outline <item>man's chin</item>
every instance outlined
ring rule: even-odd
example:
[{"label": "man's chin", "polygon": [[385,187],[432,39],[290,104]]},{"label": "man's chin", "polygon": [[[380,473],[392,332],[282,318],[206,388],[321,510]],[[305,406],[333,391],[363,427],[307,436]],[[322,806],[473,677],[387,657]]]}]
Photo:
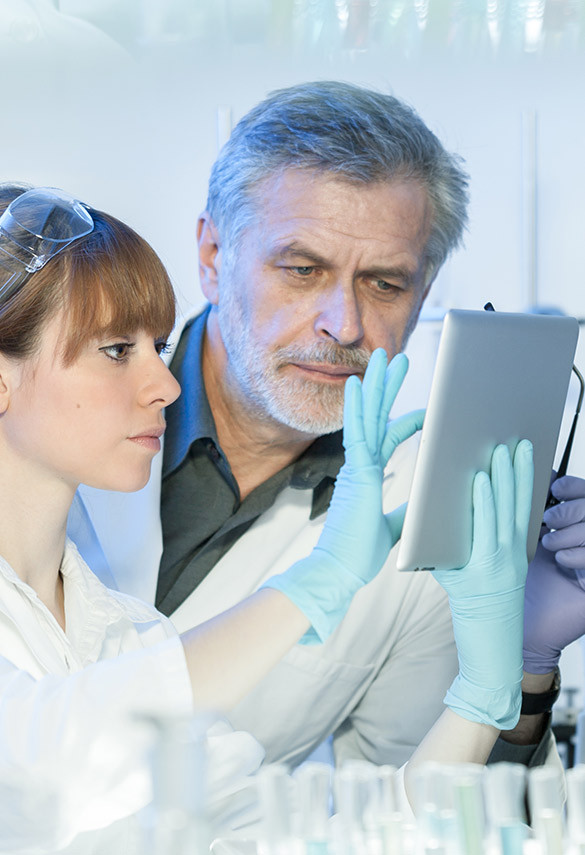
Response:
[{"label": "man's chin", "polygon": [[339,399],[339,394],[332,395],[330,387],[325,389],[321,384],[310,383],[304,383],[303,388],[298,390],[293,395],[289,389],[285,400],[272,401],[271,413],[273,417],[290,428],[314,437],[335,432],[343,428],[343,398]]}]

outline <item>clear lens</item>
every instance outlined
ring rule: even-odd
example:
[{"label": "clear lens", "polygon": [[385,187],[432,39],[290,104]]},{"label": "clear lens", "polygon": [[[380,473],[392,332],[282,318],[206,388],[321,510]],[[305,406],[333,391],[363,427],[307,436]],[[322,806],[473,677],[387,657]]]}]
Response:
[{"label": "clear lens", "polygon": [[91,215],[81,203],[61,191],[51,188],[35,188],[22,194],[15,199],[0,218],[0,301],[4,301],[14,294],[34,272],[40,269],[56,254],[74,241],[90,233],[94,226]]}]

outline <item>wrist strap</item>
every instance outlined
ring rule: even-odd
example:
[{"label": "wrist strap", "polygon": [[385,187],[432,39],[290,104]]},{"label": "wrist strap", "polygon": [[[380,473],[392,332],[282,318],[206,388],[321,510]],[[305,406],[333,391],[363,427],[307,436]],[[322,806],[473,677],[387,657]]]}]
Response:
[{"label": "wrist strap", "polygon": [[550,712],[560,693],[561,685],[559,668],[557,668],[554,674],[553,683],[551,688],[545,692],[539,693],[522,693],[522,698],[521,715],[535,715]]}]

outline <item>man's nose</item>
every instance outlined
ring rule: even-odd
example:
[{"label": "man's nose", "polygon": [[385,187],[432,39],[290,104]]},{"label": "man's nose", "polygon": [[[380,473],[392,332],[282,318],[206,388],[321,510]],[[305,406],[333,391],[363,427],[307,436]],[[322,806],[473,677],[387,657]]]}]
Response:
[{"label": "man's nose", "polygon": [[364,334],[361,311],[353,283],[338,282],[322,294],[320,308],[316,322],[316,330],[319,336],[329,338],[342,345],[347,346],[360,343]]}]

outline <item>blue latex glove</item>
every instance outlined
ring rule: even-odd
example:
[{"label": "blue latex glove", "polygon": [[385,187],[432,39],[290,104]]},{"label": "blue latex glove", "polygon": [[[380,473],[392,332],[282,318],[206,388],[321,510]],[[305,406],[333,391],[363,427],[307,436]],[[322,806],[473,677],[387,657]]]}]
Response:
[{"label": "blue latex glove", "polygon": [[409,366],[404,354],[398,354],[387,368],[386,352],[379,348],[372,355],[362,384],[356,376],[349,377],[345,387],[344,432],[345,462],[339,473],[324,527],[317,544],[309,556],[296,563],[282,574],[270,578],[263,586],[276,588],[286,594],[310,619],[313,628],[301,639],[305,644],[325,640],[337,626],[345,614],[355,593],[378,573],[402,530],[405,506],[387,515],[382,512],[382,487],[384,468],[395,448],[422,427],[424,411],[415,411],[388,423],[388,415]]},{"label": "blue latex glove", "polygon": [[433,571],[434,576],[448,593],[459,660],[459,673],[446,695],[445,703],[464,718],[491,725],[499,729],[512,729],[518,721],[521,703],[523,611],[527,565],[526,544],[532,497],[533,475],[532,444],[524,439],[516,447],[513,467],[507,446],[498,446],[492,456],[491,479],[483,471],[476,475],[473,487],[473,545],[469,563],[461,569]]},{"label": "blue latex glove", "polygon": [[565,475],[552,484],[553,495],[561,501],[544,512],[545,529],[534,559],[529,566],[526,588],[524,644],[524,668],[528,673],[541,674],[552,672],[558,664],[562,650],[585,633],[585,479]]}]

